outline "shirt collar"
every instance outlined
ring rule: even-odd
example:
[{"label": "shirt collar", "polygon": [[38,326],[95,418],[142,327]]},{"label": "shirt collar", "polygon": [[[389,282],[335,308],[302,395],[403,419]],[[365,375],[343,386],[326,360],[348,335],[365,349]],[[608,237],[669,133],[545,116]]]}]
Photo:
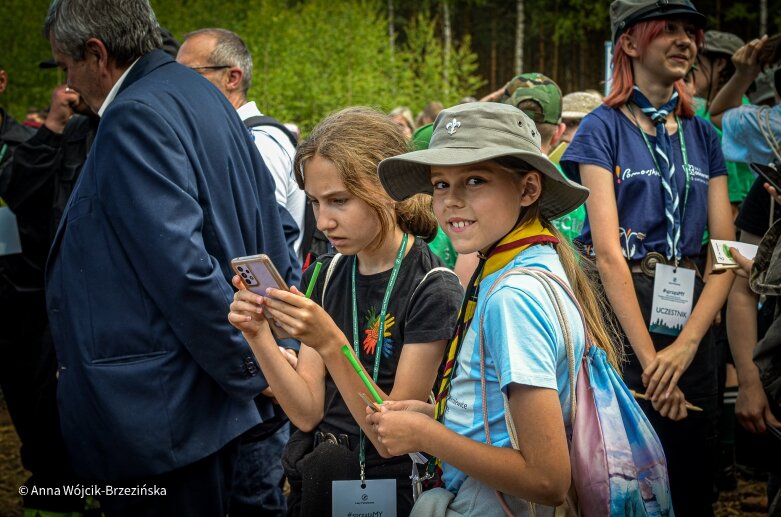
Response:
[{"label": "shirt collar", "polygon": [[257,107],[255,101],[250,101],[238,108],[237,112],[242,121],[254,116],[262,116],[262,114]]},{"label": "shirt collar", "polygon": [[113,101],[127,76],[130,71],[135,65],[139,61],[136,59],[124,72],[113,86],[109,92],[101,107],[98,112],[98,116],[101,117],[110,104]]}]

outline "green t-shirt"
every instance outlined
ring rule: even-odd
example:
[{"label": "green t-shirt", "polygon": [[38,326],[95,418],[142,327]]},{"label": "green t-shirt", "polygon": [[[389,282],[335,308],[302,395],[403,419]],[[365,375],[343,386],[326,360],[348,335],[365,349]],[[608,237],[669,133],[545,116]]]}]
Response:
[{"label": "green t-shirt", "polygon": [[[581,204],[577,208],[557,219],[550,222],[557,228],[568,241],[572,244],[574,239],[580,236],[584,226],[586,215],[586,211],[585,204]],[[564,175],[562,170],[559,164],[554,162],[554,164],[562,175]]]},{"label": "green t-shirt", "polygon": [[455,265],[458,254],[453,247],[449,238],[442,229],[441,227],[438,227],[436,236],[428,245],[432,252],[442,260],[446,266],[452,269]]},{"label": "green t-shirt", "polygon": [[[728,180],[728,189],[730,202],[738,204],[743,202],[756,178],[755,174],[751,171],[747,164],[736,162],[726,161],[727,174]],[[703,99],[696,98],[695,104],[697,108],[695,115],[710,121],[710,115],[707,111],[707,106]],[[745,105],[750,103],[749,99],[744,95],[741,102]],[[714,126],[715,129],[720,139],[722,138],[722,131]]]}]

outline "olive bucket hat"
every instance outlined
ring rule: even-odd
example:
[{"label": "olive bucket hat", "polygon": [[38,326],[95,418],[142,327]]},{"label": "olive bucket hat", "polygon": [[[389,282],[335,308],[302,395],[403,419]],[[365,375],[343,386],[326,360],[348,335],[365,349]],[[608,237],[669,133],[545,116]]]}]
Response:
[{"label": "olive bucket hat", "polygon": [[543,216],[550,220],[566,214],[585,202],[589,194],[588,189],[566,179],[540,149],[540,136],[532,120],[520,110],[510,105],[492,102],[476,102],[451,107],[440,112],[434,123],[432,136],[428,149],[411,152],[382,160],[379,165],[379,177],[385,189],[394,200],[401,201],[415,194],[433,192],[430,176],[430,166],[459,166],[473,164],[502,157],[515,157],[528,165],[529,169],[538,171],[542,174],[544,183],[540,204],[540,210]]},{"label": "olive bucket hat", "polygon": [[611,31],[613,36],[613,44],[617,41],[620,35],[635,24],[644,21],[659,19],[667,19],[675,17],[682,17],[690,19],[698,28],[704,28],[706,24],[706,17],[696,9],[690,0],[614,0],[610,6]]}]

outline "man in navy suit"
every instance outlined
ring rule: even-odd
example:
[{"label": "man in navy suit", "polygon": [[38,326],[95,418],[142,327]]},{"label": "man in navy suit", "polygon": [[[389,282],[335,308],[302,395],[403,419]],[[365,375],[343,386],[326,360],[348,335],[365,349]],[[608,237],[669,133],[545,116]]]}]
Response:
[{"label": "man in navy suit", "polygon": [[44,25],[56,62],[67,71],[68,83],[102,119],[95,140],[62,218],[49,255],[46,276],[47,305],[59,363],[58,397],[64,438],[76,473],[88,480],[136,488],[135,496],[102,496],[101,507],[107,515],[225,515],[240,435],[263,419],[252,400],[267,384],[242,338],[225,318],[232,298],[230,259],[260,252],[268,254],[286,279],[294,274],[275,201],[273,181],[233,107],[217,89],[193,71],[178,64],[161,50],[157,20],[147,0],[53,0]]}]

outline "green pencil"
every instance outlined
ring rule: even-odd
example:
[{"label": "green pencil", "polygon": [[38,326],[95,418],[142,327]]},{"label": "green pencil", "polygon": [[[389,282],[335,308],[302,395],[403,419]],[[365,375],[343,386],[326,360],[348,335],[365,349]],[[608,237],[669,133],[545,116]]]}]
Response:
[{"label": "green pencil", "polygon": [[344,345],[341,350],[348,359],[356,372],[360,377],[368,391],[372,396],[376,403],[381,404],[383,403],[383,401],[377,392],[374,386],[362,368],[350,347],[348,345]]},{"label": "green pencil", "polygon": [[314,289],[320,270],[322,266],[322,262],[315,262],[314,271],[311,277],[308,285],[306,291],[305,295],[307,299],[311,298],[311,295]]}]

